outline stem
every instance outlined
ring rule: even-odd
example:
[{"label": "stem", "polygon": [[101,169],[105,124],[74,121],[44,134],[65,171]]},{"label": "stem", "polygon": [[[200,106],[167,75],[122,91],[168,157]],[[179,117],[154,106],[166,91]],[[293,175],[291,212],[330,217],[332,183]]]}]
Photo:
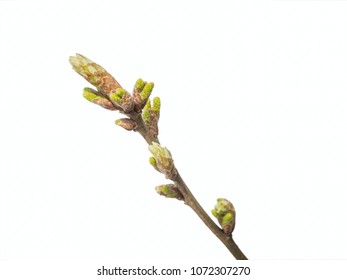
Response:
[{"label": "stem", "polygon": [[153,136],[148,130],[142,118],[141,113],[133,113],[131,114],[127,114],[128,117],[135,121],[136,121],[137,125],[138,125],[135,131],[139,132],[143,137],[149,145],[151,145],[153,141],[159,144],[159,139],[154,137]]},{"label": "stem", "polygon": [[232,235],[228,235],[223,232],[210,217],[202,207],[191,192],[183,180],[179,173],[178,174],[174,182],[182,194],[184,198],[185,203],[192,208],[195,213],[196,213],[205,224],[228,249],[233,255],[237,260],[247,260],[247,258],[244,254],[239,248],[233,239]]},{"label": "stem", "polygon": [[[233,239],[232,235],[228,235],[224,233],[210,217],[202,207],[191,192],[185,183],[180,175],[177,170],[177,175],[173,180],[175,184],[178,188],[184,198],[185,204],[192,208],[192,209],[206,225],[227,248],[231,253],[237,260],[247,260],[247,258],[244,254],[239,248]],[[149,145],[156,141],[159,145],[159,139],[152,136],[152,135],[147,129],[142,119],[141,114],[131,114],[133,115],[128,115],[130,118],[137,122],[138,126],[136,131],[140,133]]]}]

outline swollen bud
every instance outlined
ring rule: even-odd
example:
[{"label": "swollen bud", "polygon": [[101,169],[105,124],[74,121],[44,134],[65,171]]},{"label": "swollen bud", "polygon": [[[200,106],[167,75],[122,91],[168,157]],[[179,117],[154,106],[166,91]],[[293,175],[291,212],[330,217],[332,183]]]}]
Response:
[{"label": "swollen bud", "polygon": [[129,131],[134,130],[137,128],[137,124],[134,120],[127,118],[122,118],[115,121],[116,126],[117,125],[120,126]]},{"label": "swollen bud", "polygon": [[176,186],[173,184],[166,184],[164,185],[160,185],[156,187],[155,188],[158,194],[164,196],[168,198],[175,198],[179,200],[183,200],[183,196]]},{"label": "swollen bud", "polygon": [[152,154],[154,159],[155,159],[157,168],[159,172],[165,174],[166,178],[174,180],[177,175],[177,171],[174,165],[172,157],[170,151],[165,147],[160,146],[158,143],[154,142],[151,143],[153,144],[149,146],[149,149]]},{"label": "swollen bud", "polygon": [[230,235],[233,231],[235,226],[235,222],[236,214],[233,204],[228,200],[223,198],[217,198],[217,203],[214,208],[211,212],[217,219],[223,230],[225,234]]},{"label": "swollen bud", "polygon": [[76,56],[71,56],[69,61],[75,71],[79,74],[103,93],[108,95],[112,92],[121,87],[119,83],[115,79],[115,78],[108,73],[103,67],[95,63],[91,60],[84,56],[80,54],[76,54]]}]

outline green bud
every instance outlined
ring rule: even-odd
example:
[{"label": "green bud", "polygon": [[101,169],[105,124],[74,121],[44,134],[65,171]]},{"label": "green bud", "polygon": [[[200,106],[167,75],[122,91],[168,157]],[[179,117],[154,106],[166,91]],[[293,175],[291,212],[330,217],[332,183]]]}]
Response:
[{"label": "green bud", "polygon": [[156,96],[153,100],[153,106],[151,106],[151,101],[152,100],[148,99],[142,111],[142,118],[144,121],[147,128],[156,139],[158,136],[159,131],[158,127],[158,123],[160,115],[160,98]]},{"label": "green bud", "polygon": [[152,109],[151,108],[151,101],[152,100],[148,99],[143,109],[146,110]]},{"label": "green bud", "polygon": [[126,113],[128,113],[132,111],[134,107],[134,103],[133,98],[126,90],[122,88],[118,88],[117,90],[109,95],[110,99],[119,105],[122,108],[119,110],[123,110]]},{"label": "green bud", "polygon": [[154,87],[154,83],[152,82],[148,83],[146,83],[141,93],[140,94],[141,98],[143,101],[148,99]]},{"label": "green bud", "polygon": [[116,94],[117,93],[111,93],[109,96],[111,100],[119,104],[121,104],[122,100],[123,99]]},{"label": "green bud", "polygon": [[142,113],[142,118],[146,124],[147,123],[150,122],[151,117],[150,116],[150,112],[148,110],[144,110]]},{"label": "green bud", "polygon": [[211,211],[214,217],[215,216],[216,217],[224,232],[226,234],[230,235],[233,231],[235,226],[235,222],[236,214],[233,204],[228,200],[223,198],[217,198],[217,203],[212,211]]},{"label": "green bud", "polygon": [[105,98],[101,96],[96,94],[97,92],[94,90],[90,88],[84,88],[83,91],[83,97],[87,99],[87,100],[104,108],[110,110],[115,110],[118,108],[115,108],[113,104],[108,100]]},{"label": "green bud", "polygon": [[173,160],[170,151],[165,147],[160,146],[157,142],[152,142],[152,145],[149,145],[149,149],[156,161],[157,167],[159,172],[165,174],[166,178],[174,180],[177,174],[177,172],[174,166]]},{"label": "green bud", "polygon": [[145,83],[140,77],[136,82],[134,86],[134,90],[137,92],[141,92],[145,86]]},{"label": "green bud", "polygon": [[157,113],[161,112],[160,111],[161,102],[159,97],[154,97],[153,99],[153,103],[152,110]]},{"label": "green bud", "polygon": [[88,100],[88,101],[93,102],[93,100],[99,97],[99,96],[95,94],[95,90],[86,87],[86,88],[83,89],[83,97]]},{"label": "green bud", "polygon": [[120,97],[121,97],[125,96],[123,95],[126,94],[126,90],[122,88],[117,88],[115,92],[116,95]]},{"label": "green bud", "polygon": [[164,196],[168,198],[175,198],[179,200],[183,200],[183,196],[177,187],[173,184],[167,184],[165,185],[160,185],[156,187],[155,188],[158,194]]},{"label": "green bud", "polygon": [[134,107],[134,111],[139,113],[142,110],[146,103],[153,89],[154,85],[154,83],[147,83],[142,80],[143,79],[138,79],[135,84],[133,92]]}]

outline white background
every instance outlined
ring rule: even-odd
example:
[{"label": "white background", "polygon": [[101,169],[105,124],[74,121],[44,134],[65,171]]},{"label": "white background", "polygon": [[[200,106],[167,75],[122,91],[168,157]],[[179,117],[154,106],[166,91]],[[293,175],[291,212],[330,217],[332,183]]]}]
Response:
[{"label": "white background", "polygon": [[0,95],[0,261],[83,261],[120,260],[135,265],[139,262],[158,263],[206,263],[232,259],[229,253],[187,206],[180,202],[159,197],[153,187],[167,181],[148,164],[149,150],[140,135],[116,127],[113,122],[121,116],[85,101],[81,96],[82,89],[89,84],[74,72],[68,62],[69,56],[79,52],[105,67],[129,92],[137,78],[155,82],[154,96],[161,96],[160,141],[171,150],[177,167],[186,182],[206,210],[210,212],[217,197],[226,197],[234,203],[237,213],[237,222],[234,238],[246,255],[252,260],[283,259],[347,259],[346,189],[347,183],[347,1],[203,1],[74,1],[62,2],[0,1]]}]

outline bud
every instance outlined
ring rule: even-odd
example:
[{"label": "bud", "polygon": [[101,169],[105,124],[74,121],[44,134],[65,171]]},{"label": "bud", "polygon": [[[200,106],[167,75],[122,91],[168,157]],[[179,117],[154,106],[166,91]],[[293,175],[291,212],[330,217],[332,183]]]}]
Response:
[{"label": "bud", "polygon": [[156,165],[159,172],[165,174],[166,178],[174,180],[174,179],[177,174],[170,151],[165,147],[160,146],[158,143],[154,142],[151,143],[153,144],[149,146],[149,149],[153,156],[156,161]]},{"label": "bud", "polygon": [[116,126],[117,125],[120,126],[129,131],[134,130],[137,128],[137,124],[134,120],[127,118],[122,118],[115,121]]},{"label": "bud", "polygon": [[134,107],[133,97],[124,89],[123,88],[119,88],[114,92],[110,93],[110,96],[109,94],[110,99],[119,105],[125,113],[128,113],[132,111]]},{"label": "bud", "polygon": [[161,101],[159,97],[154,97],[153,99],[153,103],[152,110],[158,114],[160,113]]},{"label": "bud", "polygon": [[116,110],[116,108],[110,101],[103,97],[99,95],[98,96],[98,92],[90,88],[84,88],[83,93],[83,97],[87,99],[87,100],[104,108],[110,110]]},{"label": "bud", "polygon": [[89,59],[80,54],[76,54],[76,56],[71,56],[69,61],[75,71],[83,77],[90,83],[96,87],[99,90],[107,95],[116,90],[116,89],[121,87],[119,83],[102,67]]},{"label": "bud", "polygon": [[167,184],[165,185],[160,185],[156,187],[155,188],[158,194],[164,196],[168,198],[175,198],[179,200],[183,200],[183,196],[177,187],[173,184]]},{"label": "bud", "polygon": [[154,83],[152,82],[148,83],[146,83],[141,93],[140,94],[141,98],[143,101],[148,99],[154,87]]},{"label": "bud", "polygon": [[134,86],[134,91],[140,93],[143,89],[145,85],[145,83],[140,77],[136,82]]},{"label": "bud", "polygon": [[134,86],[133,95],[135,106],[135,111],[137,112],[141,112],[141,111],[145,105],[154,87],[154,83],[152,82],[148,83],[143,81],[142,79],[138,79],[135,84]]},{"label": "bud", "polygon": [[110,97],[111,100],[119,104],[122,102],[122,98],[126,92],[123,88],[117,88],[115,92],[110,93],[109,97]]},{"label": "bud", "polygon": [[142,118],[144,121],[146,125],[150,122],[151,118],[150,111],[146,110],[145,109],[142,113]]},{"label": "bud", "polygon": [[158,97],[154,97],[153,100],[153,107],[149,98],[146,103],[146,104],[143,109],[142,114],[142,119],[143,119],[146,126],[153,136],[157,139],[159,131],[158,127],[158,123],[160,115],[160,98]]},{"label": "bud", "polygon": [[236,212],[232,203],[226,199],[222,198],[217,198],[217,203],[214,208],[211,212],[217,219],[223,230],[225,234],[229,235],[233,232],[235,225]]}]

